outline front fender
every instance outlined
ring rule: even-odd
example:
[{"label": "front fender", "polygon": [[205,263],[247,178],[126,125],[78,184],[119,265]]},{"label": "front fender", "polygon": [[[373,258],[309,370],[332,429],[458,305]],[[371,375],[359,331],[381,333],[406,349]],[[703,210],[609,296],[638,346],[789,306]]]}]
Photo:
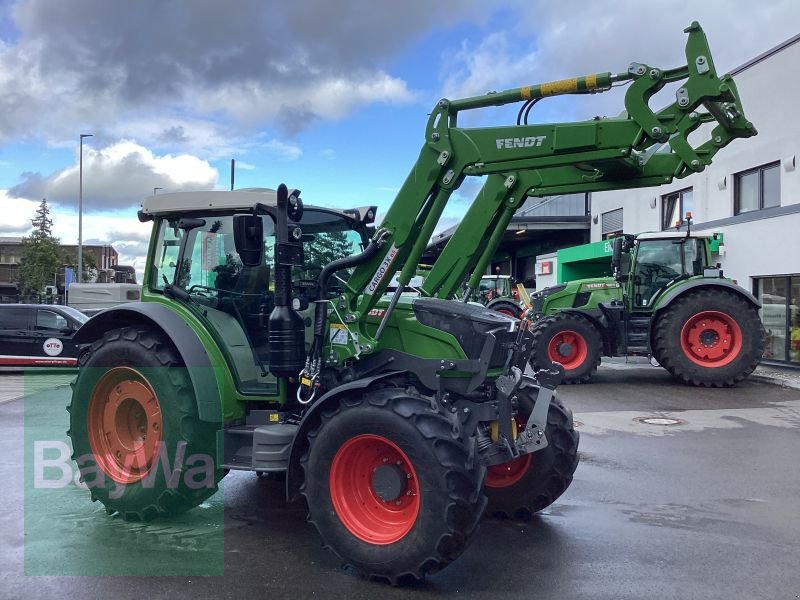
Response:
[{"label": "front fender", "polygon": [[322,410],[337,402],[340,396],[349,392],[366,389],[378,381],[406,373],[406,371],[393,371],[371,377],[363,378],[339,386],[325,394],[309,408],[301,420],[290,449],[286,481],[286,487],[287,501],[292,501],[296,498],[302,483],[301,469],[299,464],[302,453],[307,449],[306,435],[312,426],[318,425],[320,421],[319,416]]},{"label": "front fender", "polygon": [[162,304],[152,303],[132,302],[107,309],[94,316],[81,326],[75,335],[74,340],[79,343],[91,343],[102,337],[106,331],[132,325],[145,325],[160,331],[171,341],[178,351],[185,365],[189,370],[200,420],[218,423],[222,421],[222,410],[216,378],[208,355],[197,335],[182,317]]}]

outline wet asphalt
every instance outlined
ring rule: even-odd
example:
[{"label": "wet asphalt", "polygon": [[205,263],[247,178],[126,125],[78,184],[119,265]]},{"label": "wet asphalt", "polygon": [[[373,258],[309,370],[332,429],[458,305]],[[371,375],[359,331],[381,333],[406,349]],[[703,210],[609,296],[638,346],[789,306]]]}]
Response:
[{"label": "wet asphalt", "polygon": [[[637,598],[800,599],[800,391],[750,382],[728,390],[693,389],[676,383],[663,370],[643,365],[628,368],[618,364],[602,368],[594,384],[562,387],[559,395],[573,409],[581,435],[581,460],[572,486],[560,500],[529,523],[486,519],[470,548],[457,561],[421,585],[394,589],[383,583],[365,581],[341,569],[335,555],[322,548],[315,530],[305,522],[304,506],[284,503],[282,483],[235,472],[224,479],[224,491],[173,523],[130,524],[109,516],[74,485],[62,490],[32,491],[32,443],[65,430],[68,387],[27,386],[26,398],[0,404],[0,556],[0,598],[308,598],[373,598],[426,597],[574,599]],[[678,425],[650,425],[634,420],[643,416],[676,420]],[[139,576],[100,576],[127,573]]]}]

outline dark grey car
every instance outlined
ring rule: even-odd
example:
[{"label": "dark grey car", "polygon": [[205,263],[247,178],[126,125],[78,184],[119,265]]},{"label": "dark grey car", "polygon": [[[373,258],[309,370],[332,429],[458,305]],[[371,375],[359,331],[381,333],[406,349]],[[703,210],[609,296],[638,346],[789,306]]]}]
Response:
[{"label": "dark grey car", "polygon": [[57,305],[0,304],[0,367],[73,367],[77,365],[80,346],[72,341],[75,333],[89,317],[70,307]]}]

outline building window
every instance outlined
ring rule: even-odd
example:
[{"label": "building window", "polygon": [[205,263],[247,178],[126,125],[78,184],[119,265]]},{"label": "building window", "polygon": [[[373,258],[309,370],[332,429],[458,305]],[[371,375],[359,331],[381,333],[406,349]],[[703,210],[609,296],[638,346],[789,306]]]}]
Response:
[{"label": "building window", "polygon": [[736,174],[734,184],[734,194],[735,198],[734,213],[736,215],[767,208],[780,206],[780,162],[775,162],[751,170]]},{"label": "building window", "polygon": [[800,276],[786,276],[757,278],[755,284],[755,291],[762,304],[760,312],[761,318],[767,333],[767,340],[764,359],[792,364],[800,366]]},{"label": "building window", "polygon": [[684,190],[679,191],[662,196],[662,231],[683,224],[684,217],[687,212],[694,212],[693,192],[692,187]]},{"label": "building window", "polygon": [[602,214],[602,222],[601,226],[603,239],[607,239],[615,236],[623,232],[623,209],[619,208]]}]

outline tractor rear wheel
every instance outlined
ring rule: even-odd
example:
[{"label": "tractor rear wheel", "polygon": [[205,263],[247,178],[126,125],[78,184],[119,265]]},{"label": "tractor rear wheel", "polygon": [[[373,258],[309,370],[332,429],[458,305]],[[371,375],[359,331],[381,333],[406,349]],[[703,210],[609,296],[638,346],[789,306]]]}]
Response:
[{"label": "tractor rear wheel", "polygon": [[345,562],[367,577],[385,579],[394,584],[422,580],[427,573],[443,568],[463,552],[475,533],[487,501],[482,491],[485,469],[477,463],[474,438],[466,445],[457,436],[458,422],[453,415],[432,409],[429,401],[398,388],[384,388],[342,398],[338,407],[323,411],[318,427],[308,435],[308,450],[301,459],[304,472],[303,492],[309,507],[309,519],[317,528],[325,544]]},{"label": "tractor rear wheel", "polygon": [[666,308],[657,318],[654,331],[654,358],[673,375],[690,385],[709,387],[730,387],[752,373],[763,355],[765,344],[765,332],[756,308],[745,298],[738,294],[716,289],[703,289],[685,293]]},{"label": "tractor rear wheel", "polygon": [[581,383],[589,381],[598,368],[601,360],[602,340],[595,326],[586,319],[578,315],[565,312],[561,312],[545,317],[535,323],[532,331],[534,339],[534,349],[531,360],[534,370],[550,368],[554,362],[561,363],[565,372],[564,383]]},{"label": "tractor rear wheel", "polygon": [[82,363],[73,387],[72,399],[68,407],[73,455],[93,500],[100,500],[110,514],[117,512],[126,520],[142,521],[183,512],[196,506],[213,494],[224,472],[215,465],[215,426],[199,421],[189,375],[173,345],[163,334],[143,327],[127,327],[109,331],[93,344]]},{"label": "tractor rear wheel", "polygon": [[[485,492],[488,498],[487,514],[527,521],[535,513],[550,505],[565,492],[571,483],[579,460],[578,450],[579,433],[574,430],[572,412],[554,397],[549,406],[547,426],[545,430],[548,446],[544,449],[501,464],[488,467],[485,483]],[[523,428],[528,415],[524,415],[522,421]]]}]

